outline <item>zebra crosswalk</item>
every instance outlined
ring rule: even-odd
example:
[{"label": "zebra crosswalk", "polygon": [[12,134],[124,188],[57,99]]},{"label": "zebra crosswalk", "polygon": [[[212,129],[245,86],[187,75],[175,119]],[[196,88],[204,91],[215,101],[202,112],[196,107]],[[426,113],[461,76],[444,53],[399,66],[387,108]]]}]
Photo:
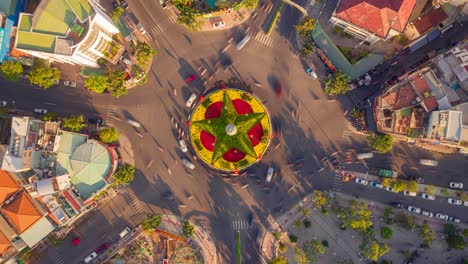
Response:
[{"label": "zebra crosswalk", "polygon": [[341,176],[335,173],[332,189],[332,191],[337,192],[341,191],[342,190],[343,180]]},{"label": "zebra crosswalk", "polygon": [[114,105],[109,105],[107,110],[106,115],[105,121],[106,125],[107,125],[112,127],[113,125],[114,120],[121,120],[118,113],[118,107]]},{"label": "zebra crosswalk", "polygon": [[47,249],[47,253],[46,253],[48,257],[51,261],[52,264],[65,264],[65,261],[63,257],[57,252],[57,248],[52,246],[49,246]]},{"label": "zebra crosswalk", "polygon": [[233,221],[232,224],[232,229],[235,230],[242,230],[251,229],[255,227],[255,225],[254,224],[250,225],[247,221],[243,221],[239,220],[241,221]]},{"label": "zebra crosswalk", "polygon": [[120,192],[122,196],[127,202],[130,206],[130,208],[133,208],[138,214],[142,214],[145,213],[145,209],[143,203],[136,197],[134,193],[129,191],[128,188],[125,188]]},{"label": "zebra crosswalk", "polygon": [[147,31],[149,32],[148,36],[151,40],[156,39],[156,37],[164,32],[168,26],[177,22],[177,17],[173,14],[171,12],[171,15],[162,20],[158,23],[154,23],[152,28],[151,28]]}]

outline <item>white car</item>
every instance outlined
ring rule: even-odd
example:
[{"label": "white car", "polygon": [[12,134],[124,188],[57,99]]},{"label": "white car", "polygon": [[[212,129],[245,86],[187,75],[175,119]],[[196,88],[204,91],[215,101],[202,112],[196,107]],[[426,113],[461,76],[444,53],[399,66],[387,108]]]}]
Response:
[{"label": "white car", "polygon": [[197,96],[195,93],[192,93],[192,94],[189,98],[186,103],[186,107],[191,107],[195,100]]},{"label": "white car", "polygon": [[463,183],[455,182],[450,182],[449,185],[450,188],[455,189],[463,189]]},{"label": "white car", "polygon": [[407,190],[404,190],[403,193],[405,196],[410,196],[414,197],[418,194],[416,192],[412,192]]},{"label": "white car", "polygon": [[424,216],[432,218],[433,217],[433,213],[431,212],[426,211],[422,210],[421,214]]},{"label": "white car", "polygon": [[395,193],[399,193],[396,191],[395,192],[391,186],[386,186],[383,188],[387,191]]},{"label": "white car", "polygon": [[461,219],[459,219],[455,217],[449,216],[448,219],[448,221],[458,223],[462,222],[459,220]]},{"label": "white car", "polygon": [[438,166],[438,162],[434,160],[424,159],[422,159],[418,162],[422,165],[431,166]]},{"label": "white car", "polygon": [[274,169],[273,167],[269,167],[267,173],[266,181],[269,182],[270,182],[272,178],[274,173]]},{"label": "white car", "polygon": [[215,28],[215,29],[224,27],[225,25],[224,21],[220,21],[218,22],[217,22],[213,24],[213,28]]},{"label": "white car", "polygon": [[463,201],[462,203],[462,200],[457,199],[453,198],[448,198],[448,202],[449,204],[458,205],[462,205]]},{"label": "white car", "polygon": [[464,200],[463,205],[468,207],[468,201],[465,201]]},{"label": "white car", "polygon": [[358,178],[356,178],[355,181],[356,183],[364,185],[368,185],[368,181],[364,179]]},{"label": "white car", "polygon": [[6,106],[7,105],[7,101],[0,101],[0,106]]},{"label": "white car", "polygon": [[129,119],[126,121],[131,125],[138,128],[142,126],[141,125],[139,122]]},{"label": "white car", "polygon": [[374,156],[373,153],[369,152],[370,153],[361,153],[357,155],[357,159],[361,160],[364,159],[369,159],[373,157]]},{"label": "white car", "polygon": [[417,213],[417,214],[421,213],[421,209],[416,207],[410,206],[408,206],[407,210],[410,212]]},{"label": "white car", "polygon": [[76,82],[72,81],[64,81],[64,85],[67,86],[69,86],[75,88],[77,86]]},{"label": "white car", "polygon": [[188,168],[193,170],[194,168],[195,170],[195,165],[186,159],[182,159],[182,163]]},{"label": "white car", "polygon": [[87,256],[84,260],[85,263],[89,263],[91,262],[98,256],[96,252],[92,252],[91,254]]},{"label": "white car", "polygon": [[181,138],[178,142],[181,149],[184,153],[188,151],[187,145],[186,144],[184,140],[182,139]]},{"label": "white car", "polygon": [[48,111],[45,109],[39,109],[35,108],[34,111],[35,113],[42,114],[46,114]]},{"label": "white car", "polygon": [[376,182],[370,182],[369,185],[376,188],[382,189],[385,187],[381,184]]},{"label": "white car", "polygon": [[438,213],[437,212],[435,217],[438,219],[444,220],[448,220],[448,218],[449,216],[444,214]]},{"label": "white car", "polygon": [[429,200],[435,200],[435,196],[434,195],[430,195],[426,193],[421,193],[421,198]]}]

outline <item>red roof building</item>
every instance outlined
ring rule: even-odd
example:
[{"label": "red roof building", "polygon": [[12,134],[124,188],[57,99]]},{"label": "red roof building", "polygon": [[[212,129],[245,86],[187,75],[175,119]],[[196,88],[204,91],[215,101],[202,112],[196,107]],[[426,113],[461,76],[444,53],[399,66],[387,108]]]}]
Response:
[{"label": "red roof building", "polygon": [[345,32],[371,43],[383,39],[387,39],[399,33],[403,32],[406,26],[418,0],[342,0],[338,5],[333,15],[330,20],[330,22],[345,29]]}]

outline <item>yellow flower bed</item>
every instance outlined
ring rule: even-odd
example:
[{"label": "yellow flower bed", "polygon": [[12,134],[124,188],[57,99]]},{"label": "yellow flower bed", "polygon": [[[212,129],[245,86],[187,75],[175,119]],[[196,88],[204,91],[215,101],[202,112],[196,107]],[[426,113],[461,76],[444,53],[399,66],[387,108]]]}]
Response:
[{"label": "yellow flower bed", "polygon": [[[232,100],[239,99],[246,101],[251,105],[254,113],[267,113],[260,121],[263,129],[263,136],[259,144],[257,144],[254,148],[257,157],[252,157],[247,155],[241,160],[237,162],[229,162],[223,159],[219,159],[213,164],[211,164],[211,160],[213,152],[206,149],[202,144],[200,138],[200,133],[203,131],[199,127],[191,125],[190,128],[190,132],[191,142],[198,155],[204,162],[217,169],[229,171],[240,170],[249,166],[256,162],[260,158],[261,158],[269,145],[271,133],[271,125],[268,113],[261,102],[254,96],[244,91],[233,89],[228,89],[226,90]],[[218,90],[208,95],[197,105],[192,114],[190,122],[192,123],[201,120],[205,120],[204,115],[209,105],[216,102],[223,101],[223,96],[224,90]]]}]

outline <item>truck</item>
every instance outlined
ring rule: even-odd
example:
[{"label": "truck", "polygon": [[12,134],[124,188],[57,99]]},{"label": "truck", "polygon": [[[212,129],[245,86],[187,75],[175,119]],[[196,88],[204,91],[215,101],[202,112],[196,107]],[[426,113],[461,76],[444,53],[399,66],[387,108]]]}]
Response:
[{"label": "truck", "polygon": [[385,169],[381,169],[373,168],[374,169],[370,169],[369,173],[373,175],[374,175],[382,177],[393,178],[397,178],[398,174],[397,172],[390,170]]}]

